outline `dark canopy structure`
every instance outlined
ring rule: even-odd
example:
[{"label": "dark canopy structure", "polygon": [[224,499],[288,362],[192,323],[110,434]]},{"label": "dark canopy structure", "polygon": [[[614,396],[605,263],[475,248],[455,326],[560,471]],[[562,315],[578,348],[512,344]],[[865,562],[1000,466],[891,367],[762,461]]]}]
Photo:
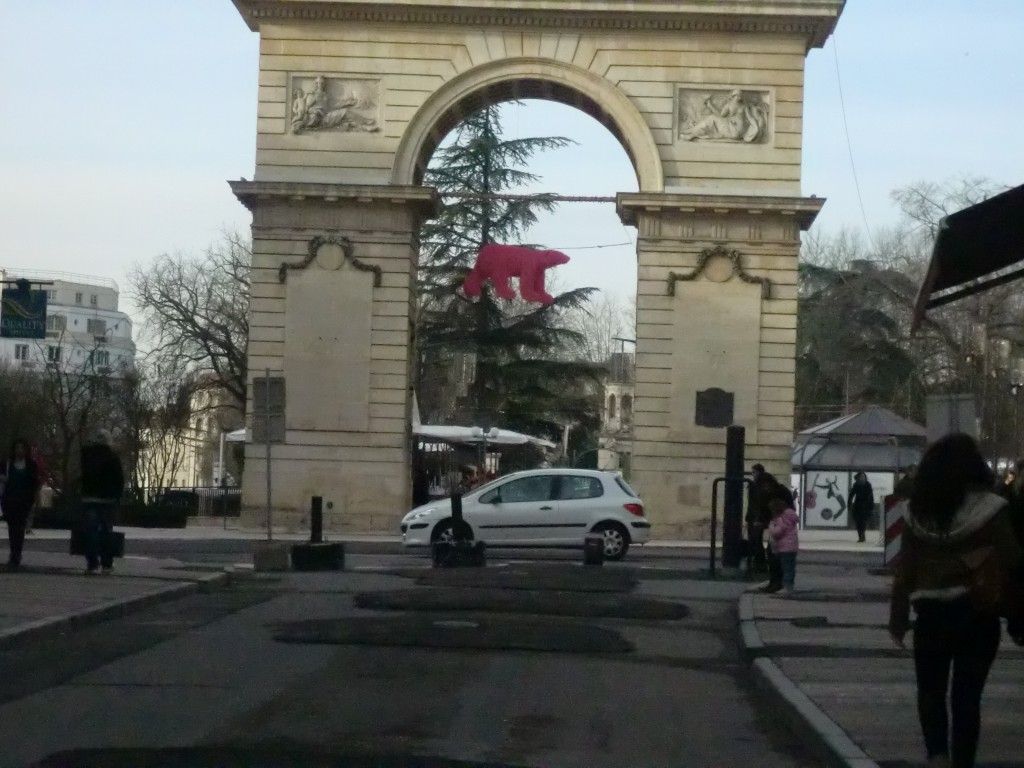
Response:
[{"label": "dark canopy structure", "polygon": [[928,310],[1024,277],[1024,184],[943,218],[941,222],[927,273],[917,299],[911,332],[918,328]]},{"label": "dark canopy structure", "polygon": [[792,456],[793,469],[799,472],[824,469],[840,469],[854,471],[898,471],[918,462],[927,440],[926,429],[884,408],[872,406],[860,412],[838,418],[798,433]]}]

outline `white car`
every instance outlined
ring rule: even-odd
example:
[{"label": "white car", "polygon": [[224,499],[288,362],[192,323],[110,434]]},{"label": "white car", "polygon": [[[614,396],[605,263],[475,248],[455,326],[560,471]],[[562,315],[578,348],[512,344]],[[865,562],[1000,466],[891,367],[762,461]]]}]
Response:
[{"label": "white car", "polygon": [[[604,536],[604,556],[610,560],[621,560],[632,543],[642,544],[649,540],[651,525],[646,518],[643,503],[620,475],[611,472],[562,468],[520,472],[501,477],[464,495],[462,500],[463,516],[472,529],[475,539],[493,547],[531,546],[582,547],[586,534],[598,533]],[[439,540],[450,539],[452,534],[451,501],[445,498],[414,509],[403,518],[401,528],[404,546],[427,546]]]}]

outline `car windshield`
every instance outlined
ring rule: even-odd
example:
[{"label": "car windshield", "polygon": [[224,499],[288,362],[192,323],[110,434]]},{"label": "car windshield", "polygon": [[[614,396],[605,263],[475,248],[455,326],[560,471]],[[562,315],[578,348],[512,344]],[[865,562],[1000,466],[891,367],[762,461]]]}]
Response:
[{"label": "car windshield", "polygon": [[475,496],[485,492],[499,483],[509,480],[510,475],[506,475],[504,476],[498,477],[484,484],[474,488],[466,494],[467,496],[471,495]]}]

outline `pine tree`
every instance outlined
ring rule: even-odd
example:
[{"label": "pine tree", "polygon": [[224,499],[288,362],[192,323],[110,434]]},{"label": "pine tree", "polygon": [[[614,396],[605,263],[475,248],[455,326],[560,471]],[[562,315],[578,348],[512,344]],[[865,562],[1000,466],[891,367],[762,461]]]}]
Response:
[{"label": "pine tree", "polygon": [[[539,306],[500,300],[486,284],[479,300],[468,300],[459,290],[481,247],[488,243],[520,244],[540,212],[554,211],[556,203],[547,194],[512,200],[496,199],[490,195],[513,192],[539,179],[524,168],[536,153],[565,146],[571,142],[561,137],[505,139],[502,134],[499,107],[488,107],[467,118],[459,127],[452,143],[438,151],[423,180],[440,191],[445,206],[439,216],[425,225],[421,233],[417,338],[420,355],[417,386],[423,417],[488,427],[495,426],[557,437],[560,423],[573,422],[596,427],[599,405],[592,385],[601,373],[594,365],[569,359],[568,351],[579,347],[580,335],[566,324],[564,313],[584,307],[595,289],[579,289],[559,294],[551,306]],[[467,396],[454,402],[460,360],[472,366]],[[471,193],[480,197],[452,197],[451,193]]]}]

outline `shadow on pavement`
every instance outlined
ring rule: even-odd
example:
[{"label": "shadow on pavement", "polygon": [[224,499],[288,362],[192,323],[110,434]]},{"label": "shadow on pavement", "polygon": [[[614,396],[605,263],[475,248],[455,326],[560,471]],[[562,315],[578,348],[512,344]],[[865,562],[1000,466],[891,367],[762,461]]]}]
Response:
[{"label": "shadow on pavement", "polygon": [[492,566],[484,568],[444,569],[398,569],[386,572],[392,575],[415,579],[417,584],[424,586],[502,589],[517,590],[551,590],[573,592],[624,592],[632,590],[639,582],[632,574],[625,571],[567,564],[553,565],[513,564],[506,566]]},{"label": "shadow on pavement", "polygon": [[509,590],[479,588],[428,588],[424,589],[359,593],[354,598],[356,606],[363,609],[409,611],[466,611],[596,618],[614,618],[644,620],[678,620],[686,618],[690,612],[684,604],[617,593],[598,593],[581,600],[579,593],[556,591]]},{"label": "shadow on pavement", "polygon": [[390,646],[410,646],[434,648],[489,650],[516,650],[571,653],[623,653],[633,651],[633,646],[613,630],[582,623],[524,616],[470,618],[465,614],[457,618],[438,616],[356,617],[283,623],[274,626],[274,640],[285,643]]},{"label": "shadow on pavement", "polygon": [[236,749],[228,747],[165,749],[85,750],[61,753],[48,757],[28,768],[516,768],[508,764],[470,762],[440,758],[403,755],[341,755],[295,749],[279,751],[263,749]]}]

